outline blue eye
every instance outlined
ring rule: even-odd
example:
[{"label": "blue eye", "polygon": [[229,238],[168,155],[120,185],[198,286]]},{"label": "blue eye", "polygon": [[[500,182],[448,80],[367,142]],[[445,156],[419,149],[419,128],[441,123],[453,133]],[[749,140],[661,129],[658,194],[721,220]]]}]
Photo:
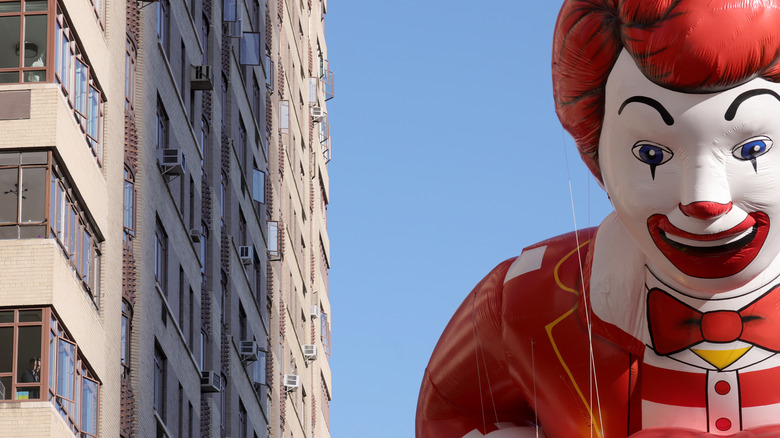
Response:
[{"label": "blue eye", "polygon": [[732,151],[734,157],[740,160],[753,160],[769,151],[772,145],[772,140],[764,136],[752,138],[736,146]]},{"label": "blue eye", "polygon": [[642,162],[649,165],[654,169],[655,167],[665,163],[671,159],[674,154],[669,148],[653,143],[645,141],[642,141],[635,144],[632,151],[636,158]]}]

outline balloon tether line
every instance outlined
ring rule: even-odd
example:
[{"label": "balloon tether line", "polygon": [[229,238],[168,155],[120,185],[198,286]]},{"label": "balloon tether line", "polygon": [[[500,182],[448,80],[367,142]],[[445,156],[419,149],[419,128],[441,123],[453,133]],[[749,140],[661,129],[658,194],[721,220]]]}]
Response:
[{"label": "balloon tether line", "polygon": [[[593,406],[593,394],[595,385],[596,408],[599,413],[599,421],[601,424],[601,430],[604,430],[601,412],[600,401],[593,346],[592,331],[592,327],[587,297],[583,297],[584,308],[585,312],[589,346],[589,371],[592,378],[589,379],[590,404]],[[562,144],[564,153],[568,182],[572,215],[574,228],[574,232],[577,249],[580,279],[583,295],[586,286],[584,276],[581,249],[575,211],[573,192],[564,132],[562,129]],[[591,437],[593,436],[593,423],[591,418],[591,425],[590,429]]]},{"label": "balloon tether line", "polygon": [[475,319],[475,309],[476,293],[474,293],[472,301],[472,330],[474,338],[475,347],[475,357],[477,368],[476,368],[478,384],[480,395],[480,400],[483,425],[483,430],[487,431],[486,424],[486,417],[484,403],[483,401],[479,357],[481,353],[482,359],[486,376],[486,382],[494,413],[496,423],[499,422],[496,406],[489,377],[489,374],[486,360],[484,355],[484,351],[478,331],[477,325]]},{"label": "balloon tether line", "polygon": [[539,428],[537,408],[537,404],[536,381],[535,364],[534,345],[535,343],[532,339],[531,344],[532,367],[533,381],[534,405],[534,412],[535,418],[534,422],[535,426],[536,438],[539,438]]}]

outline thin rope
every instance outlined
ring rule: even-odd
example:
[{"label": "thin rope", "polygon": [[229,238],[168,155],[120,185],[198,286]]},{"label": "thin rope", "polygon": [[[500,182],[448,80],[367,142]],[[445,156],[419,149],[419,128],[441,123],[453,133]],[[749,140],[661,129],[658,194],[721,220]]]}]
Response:
[{"label": "thin rope", "polygon": [[537,408],[538,405],[537,402],[536,381],[535,364],[534,345],[535,343],[532,339],[531,343],[532,363],[533,384],[534,402],[535,427],[536,433],[536,438],[539,438],[539,428]]},{"label": "thin rope", "polygon": [[475,309],[476,291],[473,296],[472,303],[472,330],[474,338],[475,348],[475,357],[477,369],[476,368],[478,384],[482,418],[483,424],[483,430],[486,431],[486,420],[485,411],[482,393],[481,378],[479,368],[479,355],[478,351],[479,347],[478,338],[476,330]]},{"label": "thin rope", "polygon": [[489,377],[489,372],[487,364],[484,353],[483,343],[481,342],[481,338],[479,334],[479,330],[474,323],[474,329],[477,336],[479,349],[482,356],[482,359],[486,375],[486,379],[489,393],[496,423],[500,421],[497,413],[497,409],[492,390],[492,386]]},{"label": "thin rope", "polygon": [[[589,381],[589,393],[591,408],[593,405],[593,394],[595,385],[596,408],[599,414],[599,420],[601,424],[601,430],[604,431],[603,422],[601,411],[600,400],[596,370],[592,336],[592,326],[587,297],[583,297],[583,303],[584,303],[589,346]],[[580,279],[582,287],[582,293],[584,294],[585,285],[582,257],[577,224],[572,184],[564,131],[562,130],[562,143],[564,151],[570,197],[571,208],[574,226],[575,241],[577,246]],[[593,424],[591,421],[590,432],[592,438],[593,435]]]}]

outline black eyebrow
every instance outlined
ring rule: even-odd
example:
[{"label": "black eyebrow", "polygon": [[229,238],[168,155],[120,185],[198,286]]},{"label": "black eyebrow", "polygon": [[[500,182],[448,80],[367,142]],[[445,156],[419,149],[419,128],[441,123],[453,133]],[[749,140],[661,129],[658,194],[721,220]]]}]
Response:
[{"label": "black eyebrow", "polygon": [[634,96],[625,100],[619,108],[618,115],[620,115],[625,107],[630,103],[637,102],[645,104],[657,110],[661,116],[666,125],[671,126],[674,124],[674,119],[668,111],[664,107],[661,103],[651,98],[643,96]]},{"label": "black eyebrow", "polygon": [[774,96],[780,102],[780,95],[773,91],[768,89],[760,89],[755,89],[746,91],[736,97],[725,113],[725,120],[729,121],[733,120],[736,114],[737,109],[741,103],[750,98],[756,96],[760,95],[767,94]]}]

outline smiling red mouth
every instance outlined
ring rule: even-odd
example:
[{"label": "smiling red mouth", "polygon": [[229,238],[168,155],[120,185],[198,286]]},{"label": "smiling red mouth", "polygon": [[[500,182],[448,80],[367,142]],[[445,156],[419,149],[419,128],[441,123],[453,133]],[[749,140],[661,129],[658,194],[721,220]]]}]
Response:
[{"label": "smiling red mouth", "polygon": [[754,260],[763,245],[769,230],[769,218],[765,213],[755,212],[749,214],[741,223],[730,229],[718,233],[701,235],[682,230],[671,224],[665,215],[657,214],[647,219],[648,230],[656,246],[678,270],[689,276],[701,278],[724,278],[738,273]]}]

